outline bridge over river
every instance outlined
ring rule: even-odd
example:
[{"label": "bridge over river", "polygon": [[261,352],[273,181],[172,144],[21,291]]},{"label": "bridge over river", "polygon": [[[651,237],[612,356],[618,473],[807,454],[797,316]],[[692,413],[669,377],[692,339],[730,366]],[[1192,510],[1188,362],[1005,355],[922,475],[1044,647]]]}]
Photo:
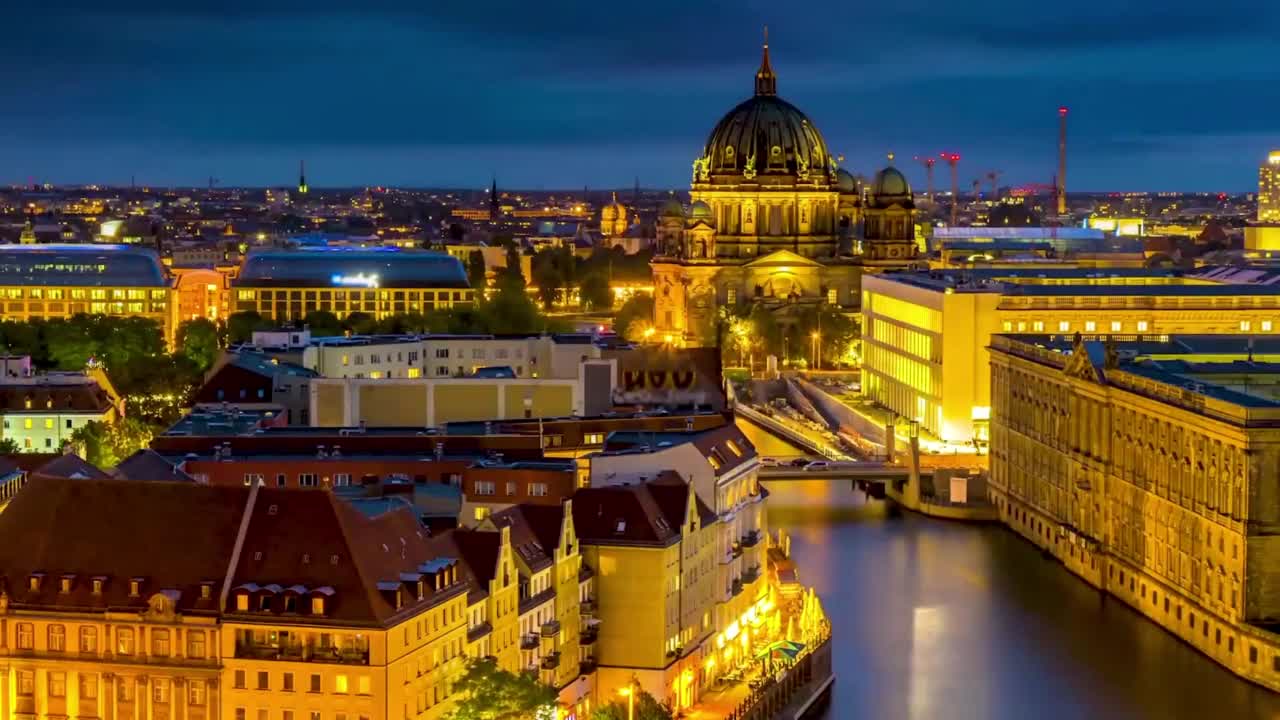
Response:
[{"label": "bridge over river", "polygon": [[[1003,527],[939,521],[897,510],[892,503],[870,499],[846,482],[799,480],[765,481],[770,492],[768,524],[789,530],[803,582],[818,587],[834,629],[836,685],[827,720],[1081,720],[1199,720],[1203,718],[1280,718],[1280,696],[1236,678],[1118,602],[1108,601]],[[806,452],[741,418],[737,423],[763,456],[802,455]]]}]

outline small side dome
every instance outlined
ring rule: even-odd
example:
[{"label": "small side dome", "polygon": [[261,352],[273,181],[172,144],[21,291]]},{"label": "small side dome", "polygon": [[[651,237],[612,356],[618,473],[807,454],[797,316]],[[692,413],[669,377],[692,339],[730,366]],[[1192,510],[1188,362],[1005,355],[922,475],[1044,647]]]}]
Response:
[{"label": "small side dome", "polygon": [[856,181],[852,174],[843,168],[839,168],[836,172],[836,183],[837,191],[842,194],[852,194],[857,192]]},{"label": "small side dome", "polygon": [[[907,207],[913,207],[913,194],[909,183],[905,177],[897,168],[890,164],[876,174],[871,189],[872,201],[876,206],[885,207],[892,204],[897,204]],[[892,164],[893,155],[889,154],[889,159]]]},{"label": "small side dome", "polygon": [[689,217],[693,219],[699,219],[710,220],[712,216],[712,212],[710,207],[706,202],[700,201],[692,203],[690,210]]},{"label": "small side dome", "polygon": [[685,214],[683,206],[677,198],[670,198],[663,206],[660,215],[665,218],[684,218]]}]

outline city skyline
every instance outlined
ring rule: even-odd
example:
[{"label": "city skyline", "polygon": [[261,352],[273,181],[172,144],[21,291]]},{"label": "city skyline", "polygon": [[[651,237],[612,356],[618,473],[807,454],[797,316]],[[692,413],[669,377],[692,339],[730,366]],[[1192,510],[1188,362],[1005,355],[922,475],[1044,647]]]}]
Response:
[{"label": "city skyline", "polygon": [[1276,9],[1230,0],[1209,8],[1174,2],[1148,18],[1140,5],[1109,5],[1083,19],[1001,1],[934,7],[826,8],[821,22],[756,3],[733,9],[651,3],[622,17],[611,8],[581,4],[548,11],[500,1],[482,6],[417,8],[393,1],[374,2],[357,17],[325,2],[261,10],[240,2],[228,6],[196,3],[179,10],[147,2],[121,3],[109,13],[78,3],[54,3],[16,18],[15,40],[0,51],[0,59],[26,71],[0,92],[10,119],[0,134],[0,183],[204,185],[212,175],[224,185],[292,185],[298,160],[305,157],[312,186],[481,187],[495,172],[504,186],[526,188],[629,187],[637,175],[645,187],[681,187],[720,109],[750,95],[762,25],[769,24],[780,95],[805,108],[852,171],[870,175],[892,150],[915,185],[924,181],[910,156],[947,150],[962,153],[961,186],[995,168],[1012,184],[1049,183],[1055,165],[1057,105],[1071,106],[1069,191],[1252,191],[1257,165],[1280,140],[1278,72],[1257,63],[1280,20]]}]

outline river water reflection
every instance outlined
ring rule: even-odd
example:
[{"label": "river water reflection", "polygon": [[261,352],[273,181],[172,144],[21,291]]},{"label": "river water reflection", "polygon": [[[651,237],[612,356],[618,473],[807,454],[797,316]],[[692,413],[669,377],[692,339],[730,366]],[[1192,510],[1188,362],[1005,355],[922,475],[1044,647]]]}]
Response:
[{"label": "river water reflection", "polygon": [[[770,482],[769,525],[789,530],[803,583],[817,587],[834,628],[837,681],[828,719],[1006,719],[1010,720],[1280,718],[1280,696],[1236,678],[1112,598],[1106,599],[1007,530],[930,520],[866,499],[846,483],[828,481]],[[793,455],[797,450],[751,426],[743,427],[763,455]]]}]

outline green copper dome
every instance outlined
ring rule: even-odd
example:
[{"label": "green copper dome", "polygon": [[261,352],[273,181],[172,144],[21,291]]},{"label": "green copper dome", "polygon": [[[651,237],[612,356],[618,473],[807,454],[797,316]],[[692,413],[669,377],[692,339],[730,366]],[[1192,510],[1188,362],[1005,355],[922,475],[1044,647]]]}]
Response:
[{"label": "green copper dome", "polygon": [[903,174],[895,167],[891,165],[877,172],[871,190],[872,202],[875,206],[886,207],[893,204],[897,204],[907,208],[913,207],[913,194],[909,183]]}]

